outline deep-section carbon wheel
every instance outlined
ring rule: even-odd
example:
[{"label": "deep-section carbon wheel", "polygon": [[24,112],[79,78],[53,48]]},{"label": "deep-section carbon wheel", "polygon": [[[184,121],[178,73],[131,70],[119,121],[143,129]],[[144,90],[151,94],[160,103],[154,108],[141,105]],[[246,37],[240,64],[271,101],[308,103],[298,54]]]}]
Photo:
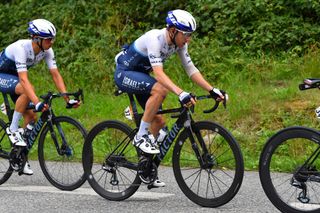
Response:
[{"label": "deep-section carbon wheel", "polygon": [[131,144],[135,133],[128,125],[118,121],[106,121],[96,125],[89,133],[85,143],[83,154],[83,164],[88,181],[93,189],[100,195],[106,199],[118,201],[126,199],[133,195],[139,187],[141,183],[141,181],[138,175],[138,170],[139,156],[136,148]]},{"label": "deep-section carbon wheel", "polygon": [[261,154],[259,166],[260,180],[264,190],[269,199],[280,211],[296,213],[307,212],[313,213],[320,212],[320,135],[318,131],[309,128],[301,127],[291,127],[280,131],[268,140]]},{"label": "deep-section carbon wheel", "polygon": [[178,138],[173,153],[173,167],[175,176],[179,186],[185,195],[191,200],[199,205],[207,207],[217,207],[223,205],[231,200],[237,193],[242,183],[244,170],[243,160],[240,148],[236,141],[228,131],[220,125],[207,121],[197,122],[191,126],[192,135],[190,135],[191,130],[185,129]]},{"label": "deep-section carbon wheel", "polygon": [[86,131],[82,125],[78,121],[66,116],[60,116],[53,119],[53,129],[47,124],[42,131],[39,140],[38,151],[39,163],[44,174],[50,183],[61,190],[74,190],[81,186],[86,181],[82,164],[82,151],[86,135]]}]

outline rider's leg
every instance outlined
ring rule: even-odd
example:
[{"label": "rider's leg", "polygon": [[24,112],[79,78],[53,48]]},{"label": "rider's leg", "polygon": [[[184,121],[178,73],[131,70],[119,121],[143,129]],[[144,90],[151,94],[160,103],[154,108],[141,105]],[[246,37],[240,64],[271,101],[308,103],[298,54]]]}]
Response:
[{"label": "rider's leg", "polygon": [[[24,99],[28,98],[25,96],[20,97],[18,96],[24,93],[21,90],[22,86],[18,86],[19,84],[19,79],[17,75],[5,73],[0,73],[0,78],[3,83],[0,86],[0,91],[4,93],[10,94],[11,97],[14,102],[18,101],[18,105],[19,107],[19,103],[25,103]],[[23,139],[22,137],[23,129],[18,129],[19,121],[22,116],[23,110],[20,110],[22,109],[18,107],[14,108],[16,109],[13,116],[11,126],[6,129],[6,131],[12,143],[19,146],[26,146],[26,144]]]},{"label": "rider's leg", "polygon": [[16,101],[15,106],[15,110],[13,114],[13,118],[10,126],[10,130],[12,131],[16,131],[19,127],[19,122],[23,114],[25,114],[26,108],[30,100],[24,93],[24,90],[20,83],[16,85],[15,92],[18,96],[19,95],[18,99]]},{"label": "rider's leg", "polygon": [[23,125],[24,129],[30,122],[33,122],[34,123],[37,119],[36,113],[33,112],[33,110],[26,110],[25,113],[23,113],[24,124]]},{"label": "rider's leg", "polygon": [[[20,83],[16,86],[15,90],[16,94],[20,95],[19,96],[16,101],[15,108],[15,110],[13,116],[12,122],[10,126],[10,131],[11,129],[11,127],[19,129],[18,128],[20,119],[22,114],[24,118],[24,128],[31,120],[35,120],[35,112],[34,114],[32,110],[26,110],[26,108],[28,105],[30,101],[30,99],[24,94],[24,90]],[[22,173],[28,175],[32,175],[33,173],[28,162],[27,161],[23,169]],[[25,145],[26,145],[25,141],[21,138],[23,141]]]},{"label": "rider's leg", "polygon": [[153,120],[149,129],[150,129],[150,132],[155,136],[153,137],[157,137],[158,134],[160,129],[164,127],[165,125],[165,120],[163,115],[155,115]]},{"label": "rider's leg", "polygon": [[141,120],[142,125],[140,125],[138,135],[141,136],[145,134],[148,134],[148,129],[146,129],[146,126],[150,127],[152,122],[155,122],[150,130],[153,131],[152,134],[157,133],[162,127],[163,123],[163,119],[161,119],[161,116],[156,115],[164,99],[168,93],[169,91],[159,83],[157,81],[152,88],[150,95],[151,95],[148,99],[145,106],[145,110],[143,116]]},{"label": "rider's leg", "polygon": [[[139,147],[142,151],[151,154],[157,154],[160,152],[158,148],[154,145],[152,137],[149,136],[149,132],[151,124],[153,121],[164,99],[168,92],[168,90],[164,88],[161,84],[156,82],[153,86],[151,90],[150,94],[145,94],[148,98],[145,105],[145,109],[144,114],[141,120],[140,125],[138,132],[135,137],[133,142],[135,146]],[[156,130],[157,129],[161,128],[156,126]]]},{"label": "rider's leg", "polygon": [[133,144],[139,148],[144,152],[151,154],[158,154],[159,150],[154,146],[149,137],[148,132],[150,126],[164,98],[168,92],[164,87],[157,82],[155,78],[144,72],[121,70],[118,66],[114,76],[115,82],[119,89],[126,92],[140,96],[142,99],[143,105],[141,105],[141,101],[138,100],[140,104],[145,110],[144,115],[141,121],[139,130],[135,137],[134,136]]}]

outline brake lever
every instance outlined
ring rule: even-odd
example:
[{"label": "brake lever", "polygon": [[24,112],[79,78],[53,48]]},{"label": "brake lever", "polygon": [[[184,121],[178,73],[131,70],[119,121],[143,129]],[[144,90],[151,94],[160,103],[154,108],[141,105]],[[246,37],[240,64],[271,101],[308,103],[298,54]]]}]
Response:
[{"label": "brake lever", "polygon": [[83,90],[81,89],[79,89],[79,94],[80,92],[79,96],[82,103],[84,104],[84,97]]},{"label": "brake lever", "polygon": [[223,105],[226,110],[227,107],[227,100],[225,98],[223,101]]}]

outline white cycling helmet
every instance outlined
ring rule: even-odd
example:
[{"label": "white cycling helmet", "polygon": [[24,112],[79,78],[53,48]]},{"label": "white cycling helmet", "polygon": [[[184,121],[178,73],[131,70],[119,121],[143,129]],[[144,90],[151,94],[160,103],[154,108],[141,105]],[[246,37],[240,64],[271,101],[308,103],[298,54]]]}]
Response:
[{"label": "white cycling helmet", "polygon": [[173,26],[179,30],[185,32],[194,32],[196,29],[196,22],[193,16],[188,12],[183,10],[177,9],[178,10],[169,11],[167,16],[166,19],[167,26],[169,27]]},{"label": "white cycling helmet", "polygon": [[28,31],[31,35],[35,35],[40,37],[41,38],[54,38],[56,35],[56,29],[52,23],[44,19],[37,19],[28,23],[29,27],[28,26]]}]

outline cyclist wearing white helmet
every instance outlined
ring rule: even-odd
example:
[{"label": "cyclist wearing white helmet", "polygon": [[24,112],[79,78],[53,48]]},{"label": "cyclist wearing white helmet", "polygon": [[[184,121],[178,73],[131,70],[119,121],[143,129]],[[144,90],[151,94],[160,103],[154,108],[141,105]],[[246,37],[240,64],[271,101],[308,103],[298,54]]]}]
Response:
[{"label": "cyclist wearing white helmet", "polygon": [[[47,105],[41,102],[36,94],[32,85],[28,78],[28,69],[44,59],[46,62],[52,76],[54,82],[57,88],[60,92],[65,93],[66,89],[63,79],[58,70],[52,48],[56,34],[56,29],[52,23],[44,19],[37,19],[29,22],[28,32],[30,33],[31,39],[25,39],[16,41],[5,48],[0,54],[0,92],[10,94],[11,99],[16,103],[11,125],[6,130],[12,143],[17,146],[25,146],[27,145],[22,135],[24,131],[22,128],[19,128],[19,122],[22,116],[24,117],[24,127],[29,123],[34,122],[36,118],[36,114],[31,110],[25,110],[30,101],[34,104],[37,111],[43,111],[47,109]],[[29,164],[27,163],[23,171],[24,174],[32,175],[33,171],[29,168]],[[78,102],[65,97],[66,102],[74,103],[74,107],[79,106]]]},{"label": "cyclist wearing white helmet", "polygon": [[[176,9],[178,10],[169,11],[166,19],[167,27],[163,29],[154,29],[145,33],[131,44],[126,46],[115,58],[116,64],[116,71],[114,77],[117,86],[121,90],[135,95],[139,103],[145,111],[141,121],[140,127],[138,132],[134,138],[133,144],[144,152],[151,154],[158,154],[159,150],[149,135],[149,130],[156,139],[160,129],[165,126],[164,118],[160,115],[156,114],[168,92],[172,92],[177,95],[182,103],[188,106],[192,106],[196,101],[189,92],[186,92],[178,86],[165,74],[163,66],[164,61],[170,56],[176,52],[181,60],[183,66],[188,75],[194,82],[207,91],[216,99],[222,100],[226,98],[219,89],[213,88],[203,77],[192,61],[188,53],[188,43],[190,42],[192,33],[196,30],[196,22],[192,15],[187,11]],[[156,187],[165,186],[158,178],[152,185]],[[154,77],[148,75],[153,70]]]}]

